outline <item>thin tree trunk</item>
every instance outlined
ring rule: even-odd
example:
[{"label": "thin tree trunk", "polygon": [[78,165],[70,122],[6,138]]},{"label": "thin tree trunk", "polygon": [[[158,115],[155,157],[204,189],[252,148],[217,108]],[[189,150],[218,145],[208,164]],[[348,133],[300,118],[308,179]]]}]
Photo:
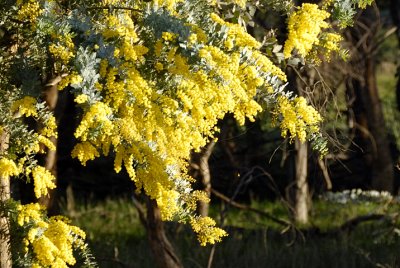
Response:
[{"label": "thin tree trunk", "polygon": [[183,266],[180,261],[175,252],[165,233],[164,224],[161,219],[160,212],[155,200],[148,199],[147,204],[147,233],[151,249],[155,258],[158,267],[163,268],[182,268]]},{"label": "thin tree trunk", "polygon": [[[58,91],[57,84],[61,81],[59,75],[49,81],[45,88],[43,96],[49,110],[54,113],[57,105],[58,99]],[[44,159],[44,167],[51,172],[53,176],[57,179],[57,138],[51,137],[50,139],[56,148],[55,150],[47,150]],[[39,199],[39,203],[45,206],[50,214],[57,214],[58,210],[55,206],[55,202],[56,189],[49,189],[49,193],[48,196],[44,196]],[[57,181],[54,182],[57,184]]]},{"label": "thin tree trunk", "polygon": [[[202,185],[200,186],[202,190],[206,193],[209,198],[211,197],[211,187],[212,189],[211,180],[211,176],[209,164],[208,162],[211,155],[215,146],[215,141],[213,140],[206,145],[199,153],[193,153],[191,163],[191,167],[197,171],[196,176],[194,176],[198,182]],[[198,213],[202,216],[208,216],[209,210],[209,203],[207,202],[199,201],[197,209]]]},{"label": "thin tree trunk", "polygon": [[[0,211],[0,268],[11,268],[12,266],[11,260],[10,241],[10,229],[8,215],[6,211]],[[0,177],[0,204],[3,209],[5,204],[10,198],[10,181],[8,177]],[[8,142],[9,138],[8,134],[4,130],[0,137],[0,155],[7,151],[8,147]]]},{"label": "thin tree trunk", "polygon": [[294,216],[295,221],[303,224],[308,223],[309,217],[309,192],[307,178],[308,151],[308,147],[306,142],[302,143],[296,137],[295,144],[296,153],[295,158],[295,178],[296,182],[295,193]]}]

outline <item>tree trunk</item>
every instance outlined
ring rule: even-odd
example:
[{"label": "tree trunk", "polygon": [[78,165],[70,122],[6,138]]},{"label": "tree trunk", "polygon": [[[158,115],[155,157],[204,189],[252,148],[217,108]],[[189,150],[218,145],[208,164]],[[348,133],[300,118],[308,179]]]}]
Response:
[{"label": "tree trunk", "polygon": [[309,209],[309,192],[307,178],[308,151],[307,142],[301,143],[296,137],[295,144],[295,148],[296,152],[295,159],[295,196],[294,213],[294,217],[295,221],[299,223],[304,224],[308,223]]},{"label": "tree trunk", "polygon": [[[11,262],[10,239],[10,228],[9,224],[8,213],[4,210],[0,212],[0,268],[11,268],[12,266]],[[0,177],[0,204],[3,209],[5,204],[10,198],[10,181],[8,177]],[[3,132],[0,136],[0,155],[6,152],[8,148],[8,141],[9,137],[7,132],[3,131]]]},{"label": "tree trunk", "polygon": [[[193,153],[191,163],[191,167],[197,171],[195,178],[201,184],[201,188],[207,195],[210,199],[212,186],[211,183],[211,176],[209,164],[208,162],[213,150],[215,146],[215,141],[213,140],[204,147],[201,152],[197,153]],[[209,210],[209,203],[207,202],[199,201],[198,204],[198,209],[197,207],[198,213],[202,216],[208,216]]]},{"label": "tree trunk", "polygon": [[163,268],[179,268],[183,267],[172,246],[165,234],[164,224],[161,219],[160,212],[158,208],[155,200],[148,199],[147,204],[147,233],[151,249],[155,258],[158,267]]},{"label": "tree trunk", "polygon": [[[48,108],[54,114],[57,105],[58,99],[58,91],[57,84],[61,81],[59,75],[48,82],[43,93],[43,96]],[[53,150],[47,150],[44,159],[44,167],[51,172],[53,176],[57,179],[57,138],[51,136],[50,140],[55,145],[56,149],[52,151]],[[49,194],[40,198],[39,203],[43,205],[47,208],[49,214],[52,215],[58,214],[58,210],[55,206],[55,201],[56,189],[49,189]],[[53,182],[57,185],[57,181]]]},{"label": "tree trunk", "polygon": [[[398,0],[391,0],[390,5],[390,9],[393,23],[396,28],[397,26],[396,35],[397,33],[398,44],[399,50],[400,48],[400,1]],[[397,75],[398,75],[397,79],[396,92],[397,104],[399,111],[400,109],[400,63],[397,70]]]},{"label": "tree trunk", "polygon": [[379,98],[376,77],[375,63],[371,57],[368,57],[366,61],[366,66],[365,77],[367,93],[366,96],[368,100],[367,112],[369,129],[375,142],[375,147],[372,165],[372,177],[371,184],[372,188],[381,191],[386,191],[393,192],[394,184],[393,159],[391,157],[388,139],[386,131],[385,121],[383,115],[382,107]]}]

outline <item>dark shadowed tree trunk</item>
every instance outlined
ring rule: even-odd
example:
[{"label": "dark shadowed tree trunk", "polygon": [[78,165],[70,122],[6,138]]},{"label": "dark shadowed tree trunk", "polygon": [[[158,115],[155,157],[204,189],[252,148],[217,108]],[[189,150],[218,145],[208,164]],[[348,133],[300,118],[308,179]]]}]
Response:
[{"label": "dark shadowed tree trunk", "polygon": [[375,142],[376,149],[373,152],[372,172],[371,185],[373,189],[393,192],[394,183],[393,164],[393,160],[391,156],[385,122],[383,115],[382,107],[379,98],[376,77],[375,63],[373,57],[367,57],[366,62],[365,78],[367,93],[368,107],[367,111],[368,121],[368,126]]},{"label": "dark shadowed tree trunk", "polygon": [[[12,266],[11,262],[10,239],[9,215],[4,209],[5,204],[10,198],[10,181],[8,177],[0,177],[0,207],[1,205],[0,214],[0,268],[11,268]],[[8,143],[9,137],[7,132],[3,131],[0,135],[0,155],[7,151],[8,147]]]},{"label": "dark shadowed tree trunk", "polygon": [[163,268],[179,268],[183,267],[172,246],[165,234],[164,223],[161,219],[160,212],[155,200],[147,199],[147,217],[146,221],[147,233],[150,246],[156,261],[158,267]]},{"label": "dark shadowed tree trunk", "polygon": [[368,176],[373,189],[393,192],[394,183],[393,162],[390,151],[387,133],[381,103],[379,97],[376,75],[376,63],[374,58],[377,46],[376,42],[376,36],[381,27],[379,19],[379,11],[372,7],[368,7],[362,14],[356,22],[356,27],[351,32],[349,40],[353,45],[351,52],[352,59],[350,63],[350,82],[347,84],[353,87],[353,96],[355,100],[353,104],[354,111],[358,136],[359,146],[363,149],[364,157],[368,170]]},{"label": "dark shadowed tree trunk", "polygon": [[[400,1],[398,0],[391,0],[390,3],[390,9],[394,26],[397,27],[396,31],[398,42],[398,46],[400,50]],[[397,77],[396,92],[397,104],[399,111],[400,109],[400,64],[398,61]]]}]

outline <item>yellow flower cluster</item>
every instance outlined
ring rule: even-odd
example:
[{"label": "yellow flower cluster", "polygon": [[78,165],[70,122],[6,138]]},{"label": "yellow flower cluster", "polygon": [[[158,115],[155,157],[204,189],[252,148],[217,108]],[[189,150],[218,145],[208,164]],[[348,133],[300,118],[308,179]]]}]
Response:
[{"label": "yellow flower cluster", "polygon": [[53,137],[57,138],[58,137],[56,120],[54,116],[52,115],[51,115],[47,117],[44,123],[43,129],[42,127],[39,132],[39,133],[44,136],[47,137]]},{"label": "yellow flower cluster", "polygon": [[308,105],[306,99],[303,97],[297,97],[291,100],[284,96],[280,96],[277,101],[277,105],[274,112],[275,113],[274,120],[275,123],[279,123],[282,132],[282,136],[286,137],[289,133],[291,140],[296,137],[302,142],[306,141],[307,133],[315,133],[319,131],[319,127],[318,125],[322,120],[320,114],[312,107]]},{"label": "yellow flower cluster", "polygon": [[246,6],[247,0],[234,0],[230,1],[237,5],[241,7],[242,8],[244,8]]},{"label": "yellow flower cluster", "polygon": [[104,26],[104,30],[102,34],[106,39],[117,38],[121,38],[125,41],[131,43],[135,43],[139,41],[138,37],[136,33],[134,24],[130,16],[129,17],[129,12],[121,12],[118,16],[112,15],[106,16]]},{"label": "yellow flower cluster", "polygon": [[43,216],[42,214],[43,214],[44,207],[43,207],[38,203],[30,203],[32,204],[23,205],[19,205],[17,209],[18,209],[18,214],[17,221],[20,226],[22,226],[26,223],[28,223],[32,221],[36,222],[41,220]]},{"label": "yellow flower cluster", "polygon": [[330,56],[332,52],[338,52],[340,49],[340,43],[343,39],[343,37],[341,35],[333,33],[326,33],[321,39],[320,43],[319,45],[323,48],[325,49],[324,55],[327,61],[331,60],[330,59]]},{"label": "yellow flower cluster", "polygon": [[285,43],[283,52],[285,58],[289,58],[294,48],[296,49],[301,56],[306,57],[308,53],[312,50],[313,46],[318,44],[319,40],[318,36],[324,28],[328,28],[329,24],[323,20],[327,19],[331,15],[324,10],[320,10],[316,4],[303,3],[301,7],[296,11],[290,15],[288,22],[288,38]]},{"label": "yellow flower cluster", "polygon": [[160,195],[159,196],[156,200],[158,205],[160,209],[160,213],[162,217],[162,220],[172,220],[175,215],[179,212],[179,206],[178,204],[179,194],[177,191],[173,190],[163,190],[165,191],[160,191]]},{"label": "yellow flower cluster", "polygon": [[18,112],[18,115],[22,116],[24,115],[27,117],[33,116],[37,116],[37,110],[36,106],[37,102],[36,99],[30,96],[25,96],[25,97],[21,99],[14,102],[11,108],[11,112],[14,113]]},{"label": "yellow flower cluster", "polygon": [[214,220],[208,217],[193,217],[190,219],[190,223],[194,231],[197,235],[199,241],[202,246],[204,246],[208,243],[213,244],[220,241],[222,237],[227,236],[227,233],[223,230],[219,228],[215,227],[216,224]]},{"label": "yellow flower cluster", "polygon": [[47,220],[44,215],[43,208],[38,204],[29,204],[27,205],[18,205],[18,224],[21,226],[30,226],[29,232],[24,240],[26,253],[27,252],[31,251],[34,257],[34,262],[32,267],[40,268],[44,267],[59,268],[66,268],[75,264],[76,260],[73,254],[75,250],[87,246],[84,242],[85,234],[79,227],[69,225],[68,220],[63,217],[55,216]]},{"label": "yellow flower cluster", "polygon": [[97,150],[90,142],[85,141],[80,143],[76,144],[70,155],[74,158],[78,158],[81,163],[85,166],[87,161],[95,159],[95,158],[100,156]]},{"label": "yellow flower cluster", "polygon": [[76,96],[74,100],[76,103],[81,104],[82,104],[88,101],[88,96],[84,94],[79,94],[81,95]]},{"label": "yellow flower cluster", "polygon": [[36,197],[39,198],[48,194],[48,189],[54,189],[56,186],[54,182],[55,182],[55,177],[48,170],[41,166],[37,166],[32,169],[32,175],[34,182],[34,192]]},{"label": "yellow flower cluster", "polygon": [[21,171],[20,170],[13,160],[2,157],[0,157],[0,178],[3,179],[7,179],[11,177],[11,176],[15,176],[19,175]]},{"label": "yellow flower cluster", "polygon": [[178,3],[183,2],[185,1],[183,0],[153,0],[153,4],[156,6],[161,7],[163,7],[172,12],[174,12],[176,11],[175,8]]},{"label": "yellow flower cluster", "polygon": [[17,100],[12,103],[10,111],[15,117],[24,116],[28,117],[32,117],[41,122],[43,126],[39,131],[39,133],[33,133],[32,135],[33,139],[32,143],[26,145],[24,150],[27,155],[40,152],[40,144],[42,144],[51,150],[55,150],[55,146],[49,138],[53,136],[53,137],[57,137],[57,133],[56,129],[57,127],[55,117],[52,115],[47,115],[43,117],[39,116],[37,106],[36,108],[37,100],[30,96],[25,96],[24,98]]},{"label": "yellow flower cluster", "polygon": [[38,1],[34,0],[28,0],[23,3],[21,2],[23,1],[17,1],[17,5],[19,6],[18,15],[18,19],[21,21],[29,21],[33,25],[36,21],[37,17],[39,17],[43,12],[43,11],[40,7]]},{"label": "yellow flower cluster", "polygon": [[[67,34],[63,33],[58,33],[60,34],[56,34],[52,35],[53,43],[49,45],[48,49],[49,51],[53,56],[55,60],[55,63],[56,71],[61,73],[61,70],[63,70],[62,66],[68,64],[71,58],[73,58],[75,54],[75,46],[72,39],[72,35],[68,33]],[[64,87],[59,87],[60,90]]]},{"label": "yellow flower cluster", "polygon": [[68,63],[69,59],[71,59],[74,55],[74,54],[69,48],[64,46],[65,45],[57,44],[51,44],[49,47],[49,52],[53,55],[55,59],[60,61],[63,63]]},{"label": "yellow flower cluster", "polygon": [[167,32],[163,32],[162,35],[162,39],[165,41],[174,41],[176,39],[176,35],[173,33]]},{"label": "yellow flower cluster", "polygon": [[102,141],[108,136],[112,134],[113,128],[113,124],[109,118],[112,114],[111,108],[102,102],[98,102],[89,108],[91,109],[85,114],[76,130],[74,134],[76,138],[82,139],[80,140],[85,141],[89,139],[93,138],[89,136],[88,130],[92,128],[100,128],[102,132],[102,136],[95,137]]},{"label": "yellow flower cluster", "polygon": [[52,151],[56,150],[56,148],[54,144],[51,140],[46,137],[42,135],[38,135],[37,140],[37,141],[45,146],[50,150]]},{"label": "yellow flower cluster", "polygon": [[222,26],[224,26],[228,28],[226,41],[225,40],[225,45],[226,49],[230,50],[233,48],[233,44],[234,44],[239,47],[244,47],[253,48],[257,49],[261,47],[261,45],[256,39],[246,32],[244,28],[241,26],[237,24],[226,22],[215,13],[211,13],[210,17],[214,22]]}]

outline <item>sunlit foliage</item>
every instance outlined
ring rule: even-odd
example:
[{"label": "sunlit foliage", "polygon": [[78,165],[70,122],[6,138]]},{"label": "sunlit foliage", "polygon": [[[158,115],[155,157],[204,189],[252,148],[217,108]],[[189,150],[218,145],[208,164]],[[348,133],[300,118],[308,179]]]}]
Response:
[{"label": "sunlit foliage", "polygon": [[[36,198],[45,195],[55,186],[53,175],[36,162],[34,155],[56,148],[49,138],[57,136],[55,119],[41,99],[43,88],[50,78],[55,78],[59,90],[69,90],[75,95],[74,99],[81,112],[80,121],[74,134],[78,142],[70,154],[84,165],[97,157],[111,155],[114,160],[114,168],[117,173],[124,167],[138,190],[156,200],[163,220],[177,220],[190,224],[202,245],[219,241],[227,233],[215,226],[214,219],[195,216],[196,202],[207,198],[191,188],[192,179],[186,173],[191,150],[198,151],[218,134],[217,122],[230,112],[240,124],[254,120],[264,106],[272,112],[275,124],[282,128],[282,136],[303,141],[312,139],[319,131],[319,123],[323,120],[316,110],[307,104],[304,98],[293,97],[285,91],[286,75],[274,59],[266,56],[263,49],[263,43],[247,33],[243,25],[224,19],[220,9],[221,1],[193,0],[189,1],[171,0],[137,1],[120,0],[85,1],[19,0],[0,3],[2,36],[7,36],[11,39],[0,43],[1,54],[0,69],[0,132],[8,141],[7,149],[0,154],[0,177],[7,178],[21,176],[33,180]],[[41,208],[34,204],[17,207],[18,225],[31,227],[24,239],[25,251],[31,254],[33,267],[66,267],[75,263],[71,248],[84,248],[84,234],[78,227],[70,226],[64,218],[46,218]],[[307,3],[294,10],[290,4],[279,5],[275,2],[271,6],[280,8],[288,15],[288,38],[284,45],[284,58],[301,57],[317,63],[323,55],[328,59],[331,52],[339,51],[340,38],[328,20],[334,2],[325,3],[323,7]],[[252,1],[236,1],[226,3],[242,12],[253,5]],[[28,126],[26,119],[32,119],[41,126],[36,131]]]}]

